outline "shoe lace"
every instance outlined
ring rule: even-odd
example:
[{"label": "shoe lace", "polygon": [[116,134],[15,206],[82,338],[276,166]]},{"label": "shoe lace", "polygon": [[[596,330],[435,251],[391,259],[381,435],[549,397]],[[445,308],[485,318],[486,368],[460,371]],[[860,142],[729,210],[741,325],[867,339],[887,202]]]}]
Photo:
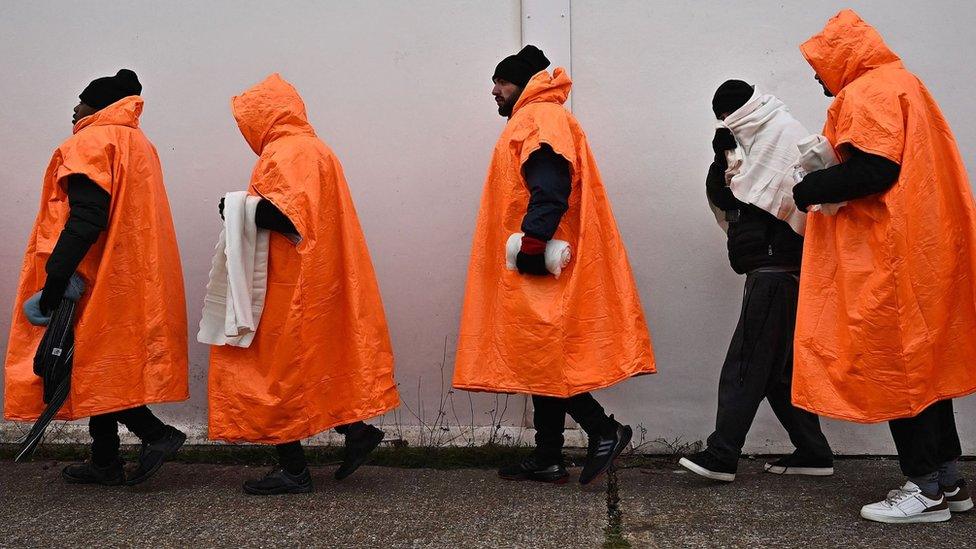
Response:
[{"label": "shoe lace", "polygon": [[264,478],[272,477],[272,476],[276,475],[279,471],[284,472],[284,467],[278,464],[277,464],[270,467]]},{"label": "shoe lace", "polygon": [[918,492],[899,488],[888,492],[885,502],[890,505],[896,505],[901,502],[914,496]]}]

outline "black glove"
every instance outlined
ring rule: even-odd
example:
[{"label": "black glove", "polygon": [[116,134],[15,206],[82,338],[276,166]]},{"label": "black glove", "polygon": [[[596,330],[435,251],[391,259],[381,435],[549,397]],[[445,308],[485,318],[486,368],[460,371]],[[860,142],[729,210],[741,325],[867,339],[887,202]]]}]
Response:
[{"label": "black glove", "polygon": [[221,198],[220,198],[218,206],[219,214],[222,220],[224,219],[224,208],[225,198],[223,197]]},{"label": "black glove", "polygon": [[712,141],[712,147],[715,154],[724,158],[724,152],[728,150],[733,150],[737,147],[737,143],[731,131],[727,128],[717,128]]},{"label": "black glove", "polygon": [[725,179],[725,168],[721,166],[718,162],[713,162],[709,167],[708,173],[706,177],[706,191],[710,195],[721,191],[723,189],[728,187]]},{"label": "black glove", "polygon": [[62,279],[55,277],[48,276],[42,291],[39,306],[42,313],[48,316],[59,306],[69,283],[69,279]]},{"label": "black glove", "polygon": [[520,274],[525,274],[543,276],[550,274],[545,264],[545,254],[527,254],[523,252],[518,252],[516,260],[516,267]]},{"label": "black glove", "polygon": [[805,213],[807,212],[809,207],[814,204],[815,198],[813,195],[814,189],[817,185],[823,170],[819,170],[808,174],[802,180],[793,187],[793,197],[796,208]]}]

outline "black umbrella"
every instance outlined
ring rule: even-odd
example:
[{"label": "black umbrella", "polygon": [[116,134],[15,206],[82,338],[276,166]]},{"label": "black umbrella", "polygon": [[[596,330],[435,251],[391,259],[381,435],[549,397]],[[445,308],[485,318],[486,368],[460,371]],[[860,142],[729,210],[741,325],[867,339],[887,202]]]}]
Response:
[{"label": "black umbrella", "polygon": [[31,457],[43,437],[47,427],[67,399],[70,389],[71,372],[74,349],[74,320],[77,304],[75,300],[65,297],[53,314],[35,355],[34,362],[34,373],[43,379],[43,401],[47,406],[39,417],[22,443],[19,451],[15,458],[16,463]]}]

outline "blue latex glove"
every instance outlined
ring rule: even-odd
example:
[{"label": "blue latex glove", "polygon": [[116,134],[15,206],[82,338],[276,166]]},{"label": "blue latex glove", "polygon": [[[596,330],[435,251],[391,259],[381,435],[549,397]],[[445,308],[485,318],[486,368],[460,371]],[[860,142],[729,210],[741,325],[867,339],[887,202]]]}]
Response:
[{"label": "blue latex glove", "polygon": [[50,323],[51,316],[46,316],[41,312],[40,303],[42,292],[39,291],[24,302],[23,309],[25,314],[29,322],[35,326],[46,326]]}]

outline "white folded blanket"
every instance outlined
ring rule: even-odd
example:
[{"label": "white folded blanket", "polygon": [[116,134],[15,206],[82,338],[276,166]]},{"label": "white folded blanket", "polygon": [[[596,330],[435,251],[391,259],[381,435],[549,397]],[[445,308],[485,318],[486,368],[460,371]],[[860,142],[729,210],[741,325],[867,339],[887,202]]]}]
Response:
[{"label": "white folded blanket", "polygon": [[[800,152],[800,156],[794,178],[798,184],[806,174],[831,167],[840,163],[832,146],[824,136],[814,134],[796,144]],[[814,205],[809,208],[810,211],[818,211],[827,215],[835,215],[840,208],[844,206],[846,202],[832,204]]]},{"label": "white folded blanket", "polygon": [[228,345],[247,348],[252,342],[262,314],[267,290],[269,231],[265,229],[258,229],[255,223],[256,208],[261,199],[246,192],[240,191],[225,194],[224,205],[224,227],[218,238],[204,302],[203,312],[197,337],[199,342],[214,345]]},{"label": "white folded blanket", "polygon": [[[571,248],[568,242],[554,239],[547,242],[545,252],[545,262],[547,270],[558,279],[563,269],[568,265],[571,260]],[[521,247],[521,243],[524,233],[513,233],[509,238],[506,244],[506,266],[508,270],[517,270],[516,261],[517,255]]]},{"label": "white folded blanket", "polygon": [[805,228],[805,214],[796,208],[792,196],[794,169],[799,157],[797,142],[811,134],[792,115],[784,103],[772,95],[763,93],[757,88],[750,100],[739,109],[727,116],[720,125],[731,130],[739,147],[732,152],[726,177],[733,195],[740,201],[754,205],[789,224],[801,236]]}]

